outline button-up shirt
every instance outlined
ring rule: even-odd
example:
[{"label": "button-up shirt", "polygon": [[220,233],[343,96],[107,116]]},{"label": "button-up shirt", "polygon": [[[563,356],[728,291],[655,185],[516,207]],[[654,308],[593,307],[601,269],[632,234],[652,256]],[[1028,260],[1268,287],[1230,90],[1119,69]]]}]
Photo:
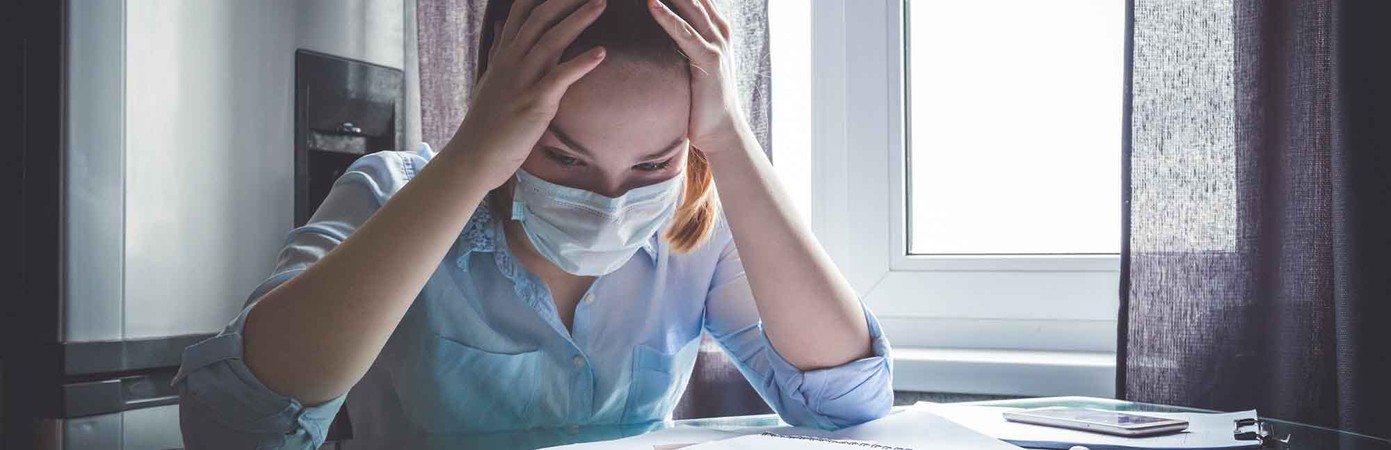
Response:
[{"label": "button-up shirt", "polygon": [[189,448],[315,448],[324,441],[327,428],[346,399],[355,437],[436,434],[467,434],[530,428],[645,423],[669,418],[690,377],[703,332],[711,335],[766,402],[790,424],[835,429],[886,415],[892,403],[889,345],[873,315],[866,309],[873,355],[835,367],[804,372],[782,358],[764,333],[745,272],[726,223],[719,222],[708,241],[689,252],[674,251],[657,235],[615,272],[598,277],[576,305],[572,329],[566,330],[545,284],[510,253],[499,216],[481,204],[409,308],[371,368],[350,392],[324,404],[308,406],[266,388],[243,363],[242,329],[248,311],[263,294],[308,268],[346,238],[432,159],[433,152],[423,144],[414,152],[383,151],[358,158],[335,184],[308,224],[291,230],[270,277],[253,290],[243,311],[217,336],[188,348],[174,383],[180,392],[182,429]]}]

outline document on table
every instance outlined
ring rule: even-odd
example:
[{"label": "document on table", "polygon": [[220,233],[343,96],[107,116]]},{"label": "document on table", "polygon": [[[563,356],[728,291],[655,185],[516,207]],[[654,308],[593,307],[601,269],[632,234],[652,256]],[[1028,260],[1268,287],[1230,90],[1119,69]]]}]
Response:
[{"label": "document on table", "polygon": [[[735,431],[705,429],[690,427],[678,427],[618,440],[555,447],[551,450],[582,450],[598,448],[628,450],[733,450],[752,449],[769,450],[792,449],[856,449],[965,450],[1019,450],[1017,447],[980,433],[921,409],[910,409],[863,424],[835,431],[790,427],[740,429]],[[863,445],[850,445],[820,440],[802,439],[798,437],[828,439],[842,441],[855,441]],[[762,436],[766,432],[784,436]]]},{"label": "document on table", "polygon": [[[873,421],[820,436],[841,440],[865,441],[888,446],[919,450],[1018,450],[1018,447],[1006,443],[951,421],[933,412],[915,408],[910,409]],[[795,446],[783,448],[800,448]]]},{"label": "document on table", "polygon": [[1013,422],[1004,419],[1003,412],[1020,409],[1014,408],[920,402],[913,409],[934,413],[974,430],[1026,448],[1066,450],[1076,445],[1085,446],[1091,450],[1182,449],[1220,450],[1244,448],[1258,448],[1262,443],[1258,440],[1240,440],[1236,438],[1236,420],[1257,418],[1256,411],[1211,414],[1197,413],[1164,413],[1136,412],[1142,415],[1185,420],[1189,422],[1189,428],[1183,432],[1149,437],[1125,437]]},{"label": "document on table", "polygon": [[683,450],[728,450],[761,449],[777,450],[784,449],[809,450],[912,450],[869,442],[841,440],[815,439],[798,436],[761,434],[745,436],[712,442],[692,447],[688,447]]},{"label": "document on table", "polygon": [[684,426],[683,425],[616,440],[583,443],[552,447],[545,450],[588,450],[593,449],[616,450],[671,450],[684,448],[696,444],[735,437],[750,433],[760,433],[767,430],[784,429],[789,427],[773,428],[758,428],[746,430],[732,431]]}]

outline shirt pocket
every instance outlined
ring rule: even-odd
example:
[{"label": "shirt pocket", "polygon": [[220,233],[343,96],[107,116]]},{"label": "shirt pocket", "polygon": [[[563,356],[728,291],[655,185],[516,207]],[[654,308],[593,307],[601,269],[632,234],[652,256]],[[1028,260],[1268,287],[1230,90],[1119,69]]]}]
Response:
[{"label": "shirt pocket", "polygon": [[623,423],[639,423],[665,420],[669,415],[682,394],[689,380],[694,358],[700,343],[700,339],[694,339],[672,352],[664,352],[646,345],[639,345],[634,348],[632,370],[628,397],[623,418]]},{"label": "shirt pocket", "polygon": [[485,350],[443,337],[434,337],[418,358],[406,364],[396,382],[405,415],[414,423],[430,434],[509,430],[530,422],[529,417],[538,386],[542,355],[539,349],[514,353],[501,353]]}]

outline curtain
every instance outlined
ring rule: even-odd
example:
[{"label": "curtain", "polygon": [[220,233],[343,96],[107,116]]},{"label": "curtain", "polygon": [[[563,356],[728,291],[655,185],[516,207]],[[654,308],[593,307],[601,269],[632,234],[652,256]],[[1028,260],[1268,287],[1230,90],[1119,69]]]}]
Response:
[{"label": "curtain", "polygon": [[1391,74],[1387,62],[1391,33],[1391,1],[1130,0],[1124,191],[1127,235],[1122,260],[1118,395],[1130,400],[1229,410],[1257,408],[1263,416],[1391,437],[1391,303]]},{"label": "curtain", "polygon": [[[465,115],[473,86],[473,76],[478,58],[477,52],[478,34],[487,0],[416,0],[418,54],[423,140],[439,151],[448,141]],[[765,151],[771,156],[771,89],[767,18],[767,0],[716,0],[734,31],[733,56],[739,69],[737,84],[751,125]],[[616,0],[637,2],[642,0]]]},{"label": "curtain", "polygon": [[[467,112],[474,81],[473,76],[478,57],[477,43],[486,0],[416,0],[419,82],[422,139],[438,151],[446,144]],[[716,0],[735,33],[731,44],[738,75],[737,83],[747,116],[759,142],[771,159],[771,90],[767,8],[767,0]],[[694,371],[685,394],[674,413],[677,419],[771,412],[723,352],[705,335]],[[611,5],[619,1],[642,1],[638,0],[610,0]]]}]

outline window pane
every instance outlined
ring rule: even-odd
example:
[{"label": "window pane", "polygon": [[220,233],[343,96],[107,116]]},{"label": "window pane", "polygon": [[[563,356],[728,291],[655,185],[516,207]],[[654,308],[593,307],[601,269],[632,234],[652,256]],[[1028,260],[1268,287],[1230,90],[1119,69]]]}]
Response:
[{"label": "window pane", "polygon": [[804,222],[810,223],[811,195],[811,137],[808,131],[811,126],[811,73],[810,69],[811,41],[811,3],[806,0],[769,0],[767,4],[770,54],[775,56],[770,59],[772,76],[772,103],[771,128],[774,169]]},{"label": "window pane", "polygon": [[1033,254],[1118,253],[1120,245],[1120,182],[1124,39],[1124,2],[1116,0],[1005,0],[986,2],[946,0],[910,0],[908,5],[909,171],[910,252],[916,254]]}]

